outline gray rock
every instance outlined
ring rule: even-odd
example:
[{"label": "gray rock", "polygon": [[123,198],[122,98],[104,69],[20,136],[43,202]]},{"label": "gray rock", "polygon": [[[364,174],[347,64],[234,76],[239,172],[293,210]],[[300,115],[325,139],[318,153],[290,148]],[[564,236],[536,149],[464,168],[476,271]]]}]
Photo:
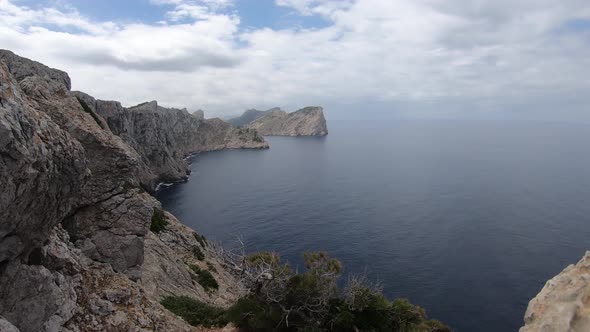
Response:
[{"label": "gray rock", "polygon": [[7,320],[0,316],[0,332],[20,332],[18,328],[17,328],[11,323]]},{"label": "gray rock", "polygon": [[227,122],[237,127],[241,127],[245,126],[250,123],[263,116],[274,110],[280,110],[277,108],[273,108],[273,109],[266,111],[261,111],[254,109],[246,110],[241,116],[229,119]]},{"label": "gray rock", "polygon": [[192,114],[193,117],[198,120],[205,120],[204,110],[198,110],[193,113]]},{"label": "gray rock", "polygon": [[64,85],[67,90],[71,90],[71,82],[69,76],[66,72],[56,69],[51,68],[38,62],[21,57],[8,50],[0,49],[0,61],[5,63],[7,66],[9,71],[16,80],[20,81],[25,78],[31,76],[37,76],[55,81]]},{"label": "gray rock", "polygon": [[123,108],[119,102],[97,100],[81,92],[73,92],[78,98],[85,101],[100,117],[105,119],[111,131],[122,138],[125,142],[136,150],[140,154],[139,177],[143,187],[152,192],[158,182],[173,182],[185,180],[190,172],[188,164],[184,158],[191,154],[199,152],[233,148],[268,148],[268,144],[254,130],[239,130],[218,119],[205,120],[198,114],[193,116],[184,109],[165,108],[158,106],[156,101],[146,102],[130,108]]},{"label": "gray rock", "polygon": [[270,110],[264,115],[249,123],[245,127],[257,130],[261,135],[268,136],[326,136],[328,132],[325,118],[321,107],[306,107],[306,108],[290,113],[285,112],[277,108]]},{"label": "gray rock", "polygon": [[[88,178],[87,166],[83,146],[66,131],[59,127],[48,115],[36,108],[36,104],[27,97],[9,73],[6,65],[0,62],[0,188],[0,263],[15,258],[21,254],[25,256],[36,247],[40,247],[47,238],[51,229],[55,226],[76,207],[83,189],[84,181]],[[64,87],[62,92],[67,93]]]},{"label": "gray rock", "polygon": [[[210,263],[216,268],[220,289],[217,294],[205,293],[193,279],[185,263],[191,251],[183,245],[196,243],[189,229],[179,224],[170,214],[171,228],[158,237],[148,231],[157,201],[138,186],[168,176],[186,176],[186,162],[182,159],[189,153],[213,149],[268,146],[254,130],[236,128],[218,119],[204,120],[183,110],[161,108],[153,101],[128,110],[116,102],[99,101],[85,94],[70,92],[67,74],[0,50],[0,150],[0,257],[0,317],[1,328],[17,328],[23,331],[192,331],[192,327],[163,308],[159,303],[162,294],[182,295],[186,292],[207,303],[229,305],[238,295],[231,287],[235,282],[208,252]],[[144,271],[147,279],[160,283],[161,289],[141,280]],[[145,267],[146,259],[154,265]]]},{"label": "gray rock", "polygon": [[573,332],[590,331],[590,251],[575,265],[570,265],[559,274],[552,279],[548,281],[541,291],[529,304],[525,316],[525,326],[520,329],[520,332],[531,332],[535,331],[552,332]]},{"label": "gray rock", "polygon": [[[194,231],[179,222],[173,215],[166,213],[168,224],[165,231],[158,234],[151,233],[146,237],[145,248],[145,261],[143,265],[142,284],[147,294],[157,299],[172,295],[184,295],[195,298],[215,306],[227,307],[234,303],[237,299],[245,294],[245,290],[239,282],[220,265],[222,261],[208,245],[204,246],[196,240]],[[207,293],[199,284],[194,281],[194,277],[187,264],[194,264],[205,270],[209,270],[219,284],[219,289],[212,293]],[[202,262],[196,257],[194,251],[195,246],[204,254],[205,258]]]}]

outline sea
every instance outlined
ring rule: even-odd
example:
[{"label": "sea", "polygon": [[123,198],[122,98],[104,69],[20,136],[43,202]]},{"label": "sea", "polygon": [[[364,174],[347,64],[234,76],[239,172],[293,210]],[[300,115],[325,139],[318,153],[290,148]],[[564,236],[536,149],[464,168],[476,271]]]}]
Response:
[{"label": "sea", "polygon": [[517,331],[522,324],[528,302],[539,292],[546,282],[570,264],[577,262],[590,247],[590,124],[513,121],[399,119],[382,121],[328,120],[329,135],[325,137],[266,137],[272,147],[268,150],[232,150],[204,153],[192,157],[192,174],[188,182],[162,188],[157,195],[163,205],[183,222],[210,239],[232,247],[240,237],[250,252],[267,250],[279,253],[284,261],[303,270],[303,252],[325,250],[344,264],[344,281],[348,274],[363,274],[381,285],[389,298],[403,297],[425,308],[429,317],[443,321],[457,331]]}]

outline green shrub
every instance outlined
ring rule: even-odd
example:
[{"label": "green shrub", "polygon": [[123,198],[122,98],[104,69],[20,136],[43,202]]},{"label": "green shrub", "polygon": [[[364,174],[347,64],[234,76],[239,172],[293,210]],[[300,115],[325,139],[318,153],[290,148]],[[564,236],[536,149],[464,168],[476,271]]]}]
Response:
[{"label": "green shrub", "polygon": [[197,234],[199,233],[193,232],[193,234],[194,238],[198,241],[201,246],[201,247],[205,248],[207,246],[207,242],[206,238],[202,235]]},{"label": "green shrub", "polygon": [[192,247],[192,250],[194,255],[198,260],[203,261],[205,257],[204,253],[203,253],[199,247],[195,245],[195,246]]},{"label": "green shrub", "polygon": [[166,219],[164,212],[161,208],[155,207],[153,211],[153,214],[151,220],[150,230],[155,233],[160,233],[160,232],[165,230],[167,225],[168,225],[168,221]]},{"label": "green shrub", "polygon": [[209,292],[214,289],[217,290],[219,287],[219,285],[213,276],[210,272],[206,270],[202,270],[201,268],[196,265],[190,263],[189,267],[197,276],[196,280],[205,290],[205,291]]},{"label": "green shrub", "polygon": [[281,321],[283,313],[280,308],[265,303],[252,296],[248,296],[238,300],[238,302],[228,309],[226,313],[227,320],[233,323],[237,327],[246,331],[270,331],[277,330],[277,323]]},{"label": "green shrub", "polygon": [[228,322],[225,317],[225,312],[223,309],[211,306],[186,296],[175,297],[173,296],[169,296],[164,298],[161,302],[163,306],[175,314],[181,317],[190,324],[194,326],[202,325],[206,327],[221,326],[225,326]]},{"label": "green shrub", "polygon": [[[168,297],[161,301],[164,306],[193,325],[216,326],[223,326],[230,322],[243,331],[304,331],[308,332],[329,331],[355,332],[360,331],[428,332],[450,332],[450,329],[439,321],[428,319],[424,310],[405,299],[388,300],[377,287],[367,287],[362,278],[352,278],[344,290],[338,289],[336,280],[343,269],[341,263],[322,252],[312,253],[304,255],[306,271],[298,273],[281,263],[278,254],[266,252],[246,256],[245,263],[256,272],[259,267],[272,268],[272,278],[259,280],[250,290],[249,295],[238,300],[233,306],[226,310],[208,305],[187,297]],[[198,282],[208,291],[219,287],[211,273],[191,264],[189,266]],[[212,270],[214,265],[207,261],[208,268]]]}]

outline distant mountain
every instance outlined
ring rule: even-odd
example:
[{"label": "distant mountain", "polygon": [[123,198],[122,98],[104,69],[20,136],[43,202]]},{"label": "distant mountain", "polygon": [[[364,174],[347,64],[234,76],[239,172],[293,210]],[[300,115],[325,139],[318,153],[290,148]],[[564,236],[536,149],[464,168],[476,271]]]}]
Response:
[{"label": "distant mountain", "polygon": [[263,112],[264,114],[246,125],[244,127],[257,130],[261,135],[268,136],[324,136],[328,134],[327,126],[322,107],[307,107],[300,110],[290,113],[285,112],[278,108]]},{"label": "distant mountain", "polygon": [[260,111],[255,109],[251,109],[244,112],[241,116],[230,119],[226,121],[237,127],[242,127],[248,124],[265,115],[274,110],[279,109],[277,108],[273,108],[273,109],[265,111]]}]

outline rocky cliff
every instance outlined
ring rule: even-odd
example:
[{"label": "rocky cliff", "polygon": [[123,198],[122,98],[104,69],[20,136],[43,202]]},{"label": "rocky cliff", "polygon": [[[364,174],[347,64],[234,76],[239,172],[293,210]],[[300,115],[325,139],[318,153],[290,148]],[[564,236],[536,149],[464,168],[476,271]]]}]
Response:
[{"label": "rocky cliff", "polygon": [[173,182],[185,179],[189,173],[188,165],[184,158],[193,153],[216,150],[242,148],[268,148],[268,144],[255,130],[236,128],[218,119],[211,119],[205,120],[203,110],[191,114],[185,109],[164,108],[158,105],[156,101],[147,102],[133,107],[123,108],[119,102],[98,100],[82,92],[73,93],[88,112],[97,114],[100,118],[105,120],[109,130],[138,152],[140,156],[140,168],[139,177],[142,184],[147,190],[154,190],[157,182]]},{"label": "rocky cliff", "polygon": [[[71,92],[68,74],[0,50],[0,185],[3,189],[0,193],[0,326],[2,330],[24,331],[189,331],[195,329],[162,307],[159,302],[163,295],[190,295],[204,302],[227,306],[240,295],[239,283],[223,270],[214,253],[196,233],[180,224],[171,214],[161,212],[160,203],[145,191],[140,184],[150,189],[157,180],[186,176],[186,168],[183,159],[188,153],[224,148],[265,147],[265,142],[253,131],[236,129],[215,119],[206,121],[181,110],[162,109],[154,102],[127,109],[115,102],[102,102],[84,94]],[[206,293],[187,264],[195,264],[212,273],[219,283],[219,290]],[[168,226],[156,233],[149,230],[155,218],[164,218]]]},{"label": "rocky cliff", "polygon": [[241,127],[245,126],[250,123],[263,116],[270,112],[272,110],[265,111],[261,111],[254,109],[249,109],[251,110],[246,110],[241,116],[230,119],[227,122],[237,127]]},{"label": "rocky cliff", "polygon": [[256,111],[248,111],[237,120],[234,120],[234,123],[239,122],[239,123],[247,121],[252,118],[255,119],[241,126],[257,130],[261,135],[268,136],[326,136],[328,132],[325,118],[321,107],[306,107],[306,108],[290,113],[285,112],[278,108],[275,108],[264,112]]},{"label": "rocky cliff", "polygon": [[569,331],[573,332],[590,331],[590,252],[587,252],[585,256],[575,265],[570,265],[554,278],[548,281],[541,291],[529,304],[525,316],[525,326],[520,329],[520,332],[534,332],[538,331],[551,332],[562,332]]}]

